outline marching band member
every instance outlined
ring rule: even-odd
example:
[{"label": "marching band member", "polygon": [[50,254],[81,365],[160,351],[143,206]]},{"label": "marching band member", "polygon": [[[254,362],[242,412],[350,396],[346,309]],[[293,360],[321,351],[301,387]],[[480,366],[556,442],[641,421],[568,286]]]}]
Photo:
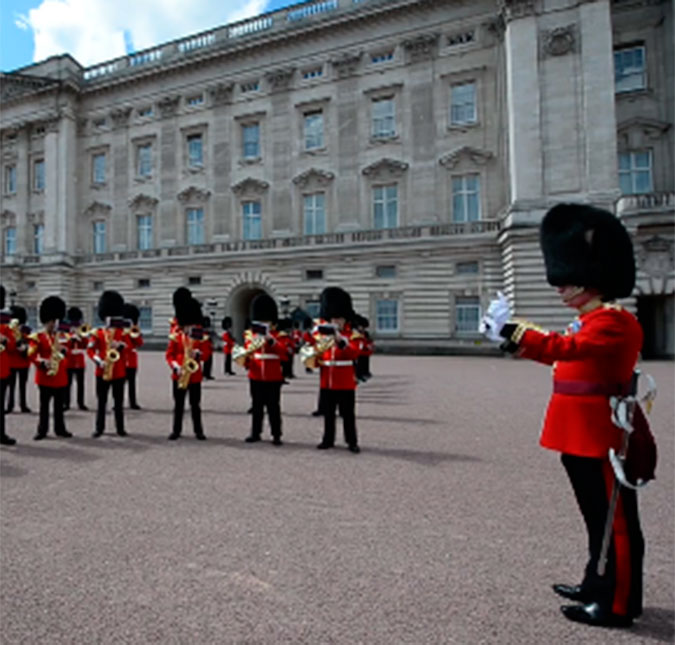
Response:
[{"label": "marching band member", "polygon": [[353,323],[354,325],[354,331],[353,336],[359,340],[359,345],[360,353],[355,362],[355,376],[359,382],[365,382],[370,378],[369,371],[369,358],[373,351],[373,344],[368,334],[367,329],[369,323],[368,319],[356,313]]},{"label": "marching band member", "polygon": [[204,316],[203,321],[204,325],[203,330],[204,335],[203,350],[204,355],[203,360],[203,377],[207,380],[215,380],[212,374],[213,364],[213,344],[211,324],[211,320],[209,316]]},{"label": "marching band member", "polygon": [[9,325],[11,321],[11,316],[10,312],[5,310],[5,290],[4,286],[0,285],[0,404],[0,445],[14,445],[17,441],[5,433],[5,393],[10,373],[10,364],[8,352],[14,350],[16,345],[16,340]]},{"label": "marching band member", "polygon": [[229,375],[235,375],[235,373],[232,369],[232,350],[235,344],[235,340],[231,332],[232,322],[231,317],[227,316],[222,319],[222,325],[223,333],[221,337],[223,342],[224,362],[224,374]]},{"label": "marching band member", "polygon": [[28,345],[28,338],[32,330],[26,325],[27,317],[25,308],[17,305],[11,305],[10,310],[11,320],[10,324],[16,343],[15,349],[8,352],[11,370],[8,383],[8,392],[6,413],[11,413],[14,407],[15,389],[18,380],[20,411],[26,413],[31,413],[26,401],[26,385],[28,377],[30,362],[27,355]]},{"label": "marching band member", "polygon": [[[312,345],[314,342],[314,338],[312,334],[312,330],[314,323],[310,317],[303,319],[303,329],[301,337],[303,346],[308,345]],[[312,367],[305,366],[305,372],[309,374],[313,373]]]},{"label": "marching band member", "polygon": [[126,379],[126,353],[128,346],[125,336],[124,301],[121,295],[115,291],[104,291],[99,299],[98,308],[98,317],[105,321],[105,326],[97,329],[91,334],[86,353],[96,365],[96,380],[97,410],[95,430],[92,436],[97,439],[105,431],[105,417],[109,391],[112,387],[113,405],[117,436],[127,436],[124,426],[124,386]]},{"label": "marching band member", "polygon": [[315,334],[315,348],[320,369],[320,403],[324,418],[324,436],[317,449],[331,449],[334,445],[336,408],[338,408],[343,421],[344,437],[350,451],[354,453],[359,453],[355,415],[355,399],[356,381],[353,362],[360,356],[359,341],[351,338],[352,334],[349,322],[353,317],[351,296],[339,287],[328,287],[321,293],[321,318],[326,322],[317,326]]},{"label": "marching band member", "polygon": [[[506,339],[503,348],[519,356],[553,366],[553,393],[549,403],[540,440],[543,447],[559,452],[586,525],[590,558],[580,585],[555,584],[552,589],[559,595],[580,603],[560,607],[567,619],[592,625],[628,627],[642,612],[642,566],[644,546],[635,491],[621,486],[614,519],[607,520],[614,477],[608,454],[609,448],[619,451],[623,433],[611,420],[610,397],[628,395],[643,336],[641,328],[635,317],[612,300],[631,295],[635,281],[635,265],[631,240],[622,223],[611,213],[588,205],[560,204],[548,211],[541,224],[540,239],[545,261],[548,282],[557,288],[563,303],[579,312],[579,316],[568,328],[567,333],[545,332],[528,323],[508,320],[508,304],[502,296],[491,304],[481,323],[481,329],[493,340]],[[600,575],[598,566],[606,521],[612,522],[609,557],[604,575]]]},{"label": "marching band member", "polygon": [[142,408],[137,404],[136,385],[138,366],[138,354],[137,349],[143,345],[143,338],[142,333],[138,325],[140,314],[138,307],[130,303],[125,303],[123,311],[124,319],[130,322],[131,326],[125,329],[126,333],[127,348],[126,355],[126,378],[128,390],[129,406],[131,409],[138,410]]},{"label": "marching band member", "polygon": [[286,350],[273,331],[273,326],[279,317],[276,303],[268,294],[259,294],[251,302],[250,314],[252,322],[250,330],[246,335],[244,349],[246,353],[244,364],[248,371],[252,401],[252,417],[251,434],[244,440],[249,443],[260,441],[263,428],[264,412],[266,407],[274,445],[281,446],[282,427],[280,403],[281,387],[283,379],[280,361],[286,356]]},{"label": "marching band member", "polygon": [[44,325],[44,331],[31,335],[28,356],[36,366],[35,381],[39,390],[39,422],[34,440],[42,440],[47,436],[49,424],[49,404],[53,398],[54,418],[54,434],[59,437],[68,438],[73,436],[66,428],[64,418],[64,400],[68,384],[67,363],[66,357],[68,350],[69,339],[67,330],[70,326],[58,324],[66,318],[66,303],[57,296],[49,296],[42,301],[39,311],[40,322]]},{"label": "marching band member", "polygon": [[293,341],[289,333],[291,326],[291,320],[286,318],[278,321],[276,337],[277,341],[281,343],[285,350],[285,355],[281,362],[283,383],[287,385],[289,381],[285,379],[294,378],[292,364],[294,349]]},{"label": "marching band member", "polygon": [[170,338],[165,355],[166,360],[172,371],[172,388],[174,403],[173,428],[168,440],[176,440],[181,436],[186,393],[189,397],[194,433],[197,440],[206,440],[203,429],[200,409],[202,373],[201,363],[204,354],[205,344],[203,333],[201,307],[194,298],[178,300],[176,307],[176,318],[177,326]]},{"label": "marching band member", "polygon": [[68,384],[66,392],[64,410],[70,409],[71,391],[73,380],[77,381],[77,401],[79,410],[89,410],[85,403],[85,361],[86,350],[88,342],[87,337],[88,331],[84,322],[84,317],[81,309],[77,307],[70,307],[67,313],[67,317],[70,328],[70,342],[67,360]]}]

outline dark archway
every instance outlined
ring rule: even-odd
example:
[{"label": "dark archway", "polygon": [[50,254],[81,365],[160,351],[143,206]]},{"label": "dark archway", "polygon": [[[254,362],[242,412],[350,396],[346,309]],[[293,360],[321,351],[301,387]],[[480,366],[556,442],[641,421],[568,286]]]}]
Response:
[{"label": "dark archway", "polygon": [[245,327],[245,323],[249,316],[250,306],[252,299],[257,295],[261,293],[268,293],[265,289],[259,285],[250,283],[246,283],[238,286],[233,290],[229,296],[225,309],[232,318],[232,332],[237,342],[243,342],[243,334]]}]

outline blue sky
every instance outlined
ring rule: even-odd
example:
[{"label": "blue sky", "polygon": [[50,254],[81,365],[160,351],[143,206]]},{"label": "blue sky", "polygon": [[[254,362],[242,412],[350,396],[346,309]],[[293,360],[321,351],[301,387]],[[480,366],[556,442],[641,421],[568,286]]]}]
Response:
[{"label": "blue sky", "polygon": [[289,0],[0,0],[0,71],[10,71],[55,54],[68,52],[84,65],[89,65],[125,54],[125,35],[137,50],[239,19],[297,3]]}]

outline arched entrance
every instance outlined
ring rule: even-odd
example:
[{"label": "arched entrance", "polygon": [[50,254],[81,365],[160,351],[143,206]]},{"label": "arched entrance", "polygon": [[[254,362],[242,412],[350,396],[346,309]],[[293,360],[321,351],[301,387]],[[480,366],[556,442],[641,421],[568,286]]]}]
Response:
[{"label": "arched entrance", "polygon": [[249,314],[251,302],[256,295],[268,292],[259,285],[249,283],[245,283],[236,287],[229,296],[225,309],[231,317],[233,322],[232,332],[237,342],[243,342],[243,334]]}]

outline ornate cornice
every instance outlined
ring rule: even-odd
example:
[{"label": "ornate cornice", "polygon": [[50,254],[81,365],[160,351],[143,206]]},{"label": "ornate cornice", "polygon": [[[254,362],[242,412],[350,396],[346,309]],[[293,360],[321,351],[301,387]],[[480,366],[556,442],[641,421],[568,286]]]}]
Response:
[{"label": "ornate cornice", "polygon": [[94,201],[85,209],[84,214],[85,216],[106,215],[111,211],[112,207],[108,204],[103,203],[98,201]]},{"label": "ornate cornice", "polygon": [[664,278],[671,274],[675,268],[675,260],[672,242],[666,238],[656,235],[644,241],[638,248],[638,265],[641,270],[648,275],[655,278]]},{"label": "ornate cornice", "polygon": [[247,178],[232,186],[232,190],[238,195],[249,193],[261,194],[269,188],[269,183],[261,180],[250,177]]},{"label": "ornate cornice", "polygon": [[272,91],[280,91],[288,89],[288,87],[296,69],[295,67],[288,67],[284,68],[280,68],[269,72],[264,75]]},{"label": "ornate cornice", "polygon": [[498,0],[499,9],[505,23],[511,22],[513,20],[527,17],[535,15],[537,6],[537,0]]},{"label": "ornate cornice", "polygon": [[492,152],[471,147],[472,146],[463,146],[452,151],[439,159],[439,164],[448,170],[454,169],[462,158],[467,158],[473,163],[477,165],[484,165],[495,156]]},{"label": "ornate cornice", "polygon": [[540,55],[542,59],[551,56],[560,56],[579,51],[579,31],[576,24],[567,25],[547,30],[542,30],[539,35],[540,43]]},{"label": "ornate cornice", "polygon": [[356,72],[364,52],[360,51],[358,52],[344,53],[338,57],[330,60],[331,65],[335,68],[339,78],[345,78],[354,74]]},{"label": "ornate cornice", "polygon": [[644,133],[649,139],[658,139],[672,126],[669,123],[644,117],[637,116],[622,122],[616,127],[619,134],[623,134],[632,131],[638,131]]},{"label": "ornate cornice", "polygon": [[4,226],[13,223],[16,218],[16,214],[12,211],[8,209],[4,209],[0,215],[0,220]]},{"label": "ornate cornice", "polygon": [[178,96],[168,96],[161,99],[157,102],[157,106],[160,112],[161,117],[164,118],[174,116],[177,110],[181,98],[178,94]]},{"label": "ornate cornice", "polygon": [[310,169],[297,175],[292,181],[295,184],[302,188],[309,184],[312,181],[316,181],[317,185],[324,186],[329,184],[335,177],[334,173],[315,168],[310,168]]},{"label": "ornate cornice", "polygon": [[399,177],[408,169],[409,165],[408,163],[388,158],[383,158],[369,165],[362,169],[362,174],[367,177],[375,180],[385,174],[395,177]]},{"label": "ornate cornice", "polygon": [[210,191],[193,186],[190,186],[179,193],[178,192],[177,198],[181,203],[196,202],[205,202],[211,194]]},{"label": "ornate cornice", "polygon": [[410,62],[417,62],[431,59],[435,57],[440,34],[438,33],[431,33],[427,34],[422,34],[405,40],[401,43],[408,54]]},{"label": "ornate cornice", "polygon": [[125,107],[111,110],[110,115],[114,128],[118,128],[125,127],[128,123],[132,111],[132,107]]},{"label": "ornate cornice", "polygon": [[138,194],[133,198],[129,201],[129,205],[132,209],[147,208],[153,208],[157,205],[159,200],[153,197],[149,196],[145,194]]},{"label": "ornate cornice", "polygon": [[233,81],[228,83],[221,83],[210,86],[207,89],[212,101],[213,105],[223,105],[231,103],[234,89],[234,85]]}]

